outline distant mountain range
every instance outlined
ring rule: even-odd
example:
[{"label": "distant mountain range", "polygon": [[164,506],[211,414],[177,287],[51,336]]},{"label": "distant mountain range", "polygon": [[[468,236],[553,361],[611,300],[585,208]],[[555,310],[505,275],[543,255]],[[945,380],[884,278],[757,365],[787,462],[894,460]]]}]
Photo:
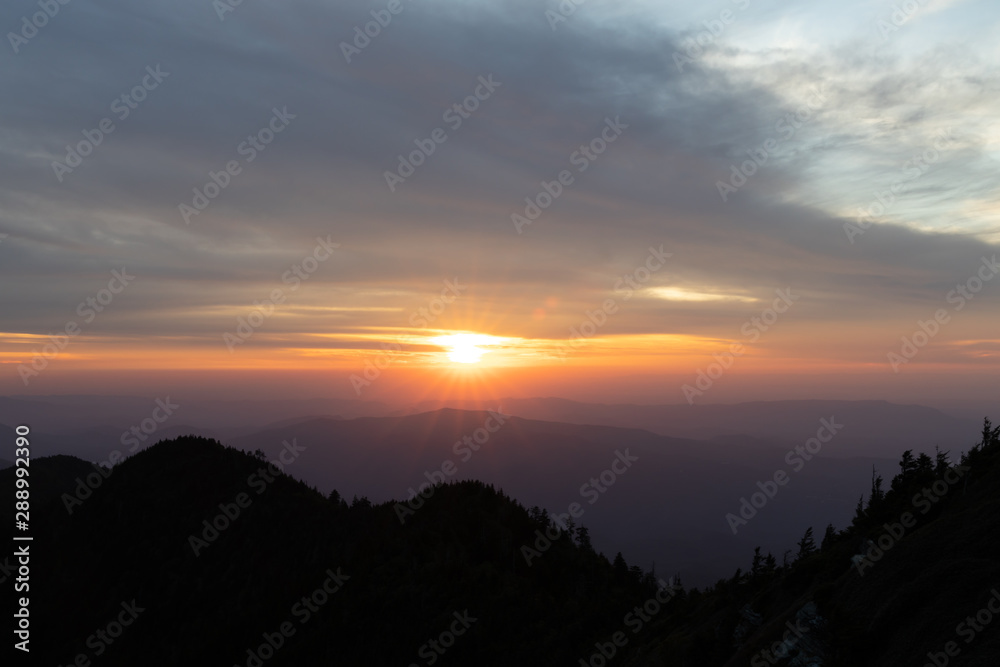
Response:
[{"label": "distant mountain range", "polygon": [[[681,572],[687,580],[700,585],[732,572],[756,544],[778,551],[798,538],[816,515],[844,525],[855,503],[868,486],[873,464],[886,471],[895,465],[892,460],[815,458],[808,461],[789,451],[746,439],[699,441],[663,437],[643,430],[537,421],[492,413],[445,409],[396,418],[308,419],[228,441],[247,452],[258,450],[275,459],[292,441],[303,450],[287,471],[325,492],[335,488],[347,497],[364,496],[375,502],[408,497],[425,482],[476,479],[494,485],[529,505],[537,505],[555,513],[566,513],[573,503],[581,504],[579,522],[590,527],[596,548],[621,550],[629,560],[648,568],[655,562],[662,571]],[[734,533],[725,515],[740,512],[741,500],[761,491],[757,484],[770,482],[780,469],[790,477],[753,519]],[[815,435],[820,425],[818,418],[799,442]],[[616,462],[622,454],[634,459],[628,467]],[[836,447],[838,435],[825,447]],[[477,445],[475,434],[486,440]],[[492,423],[495,433],[485,431]]]},{"label": "distant mountain range", "polygon": [[310,417],[395,417],[447,408],[470,410],[502,409],[506,413],[528,419],[640,429],[671,437],[701,440],[742,435],[778,447],[794,446],[805,440],[819,419],[832,416],[851,426],[838,435],[837,445],[826,450],[825,456],[857,456],[894,457],[905,447],[928,451],[961,437],[973,441],[983,414],[949,413],[918,405],[900,405],[882,401],[809,400],[697,405],[614,405],[583,403],[556,398],[505,399],[494,402],[472,401],[425,402],[409,406],[391,406],[377,402],[335,399],[248,401],[192,401],[177,395],[156,397],[78,396],[0,397],[0,424],[29,423],[35,432],[47,435],[40,445],[47,453],[74,453],[84,458],[106,457],[109,437],[119,440],[125,432],[151,417],[159,399],[179,406],[167,421],[157,426],[158,438],[193,432],[226,440]]},{"label": "distant mountain range", "polygon": [[[31,424],[34,457],[67,453],[86,460],[111,463],[111,456],[125,457],[159,440],[195,434],[274,457],[286,441],[297,441],[304,450],[289,471],[324,493],[336,488],[347,497],[362,496],[376,502],[406,497],[430,478],[482,480],[548,512],[565,513],[573,503],[581,503],[579,522],[589,526],[597,548],[621,550],[630,561],[682,574],[693,584],[703,585],[731,572],[743,562],[742,554],[757,545],[781,554],[818,515],[839,526],[849,520],[854,501],[868,489],[873,466],[884,473],[894,468],[897,453],[907,448],[933,453],[933,446],[975,442],[976,424],[929,408],[872,401],[793,401],[695,406],[598,405],[555,399],[507,399],[487,408],[503,408],[505,423],[478,451],[454,444],[482,429],[490,413],[476,410],[437,409],[416,414],[362,401],[247,401],[192,403],[176,397],[161,397],[175,407],[167,420],[154,423],[158,399],[71,396],[32,398],[0,398],[0,427],[12,437],[8,424]],[[604,493],[592,485],[624,449],[639,459]],[[812,460],[794,452],[816,435],[825,419],[843,425]],[[782,471],[789,477],[763,508],[745,508]],[[447,460],[454,465],[449,474],[441,469]]]},{"label": "distant mountain range", "polygon": [[[850,427],[838,434],[836,443],[823,452],[825,456],[858,456],[895,457],[903,446],[932,452],[934,445],[948,446],[964,433],[970,443],[975,440],[983,415],[978,414],[973,418],[952,416],[936,409],[917,405],[900,405],[882,401],[805,400],[696,405],[614,405],[583,403],[557,398],[532,398],[528,399],[505,399],[501,402],[504,410],[524,418],[580,424],[594,424],[643,429],[663,435],[700,440],[733,436],[745,436],[765,441],[774,446],[793,446],[802,442],[813,432],[819,419],[833,417]],[[414,406],[413,411],[419,412],[446,407],[466,409],[484,409],[496,406],[478,401],[456,402],[429,401]]]}]

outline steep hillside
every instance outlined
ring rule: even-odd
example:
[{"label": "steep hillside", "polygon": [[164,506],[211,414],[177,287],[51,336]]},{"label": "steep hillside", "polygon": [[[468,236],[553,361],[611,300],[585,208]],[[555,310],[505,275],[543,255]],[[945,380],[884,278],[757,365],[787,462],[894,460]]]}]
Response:
[{"label": "steep hillside", "polygon": [[[34,615],[33,657],[54,664],[70,664],[78,654],[105,664],[255,664],[248,654],[284,627],[288,635],[268,665],[371,664],[427,664],[436,651],[442,665],[572,664],[593,637],[612,627],[623,611],[653,592],[652,580],[600,556],[563,533],[528,566],[519,548],[537,542],[536,531],[545,525],[538,509],[530,513],[499,491],[474,481],[441,487],[402,523],[392,503],[374,506],[362,499],[348,505],[338,498],[325,498],[302,483],[269,469],[267,461],[201,438],[184,438],[157,444],[118,465],[81,503],[68,500],[78,483],[63,474],[64,496],[38,483],[35,504],[55,509],[34,522],[31,605]],[[39,459],[30,467],[35,480],[64,473],[65,460]],[[96,632],[125,621],[129,624],[111,643]],[[84,463],[67,474],[85,475],[94,469]],[[12,484],[11,471],[0,474],[2,488]]]},{"label": "steep hillside", "polygon": [[982,441],[953,465],[944,451],[934,457],[903,454],[900,471],[887,490],[877,477],[865,504],[859,503],[852,525],[821,540],[824,522],[817,516],[814,552],[800,544],[788,567],[775,567],[755,558],[749,568],[691,598],[700,602],[672,619],[659,619],[648,642],[637,646],[622,664],[632,667],[716,665],[762,667],[766,665],[823,666],[945,665],[993,667],[1000,657],[1000,430],[985,422]]}]

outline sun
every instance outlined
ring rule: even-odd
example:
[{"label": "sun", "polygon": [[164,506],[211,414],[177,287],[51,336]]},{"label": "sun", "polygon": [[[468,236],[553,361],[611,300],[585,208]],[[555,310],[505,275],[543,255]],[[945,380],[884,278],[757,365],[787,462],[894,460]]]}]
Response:
[{"label": "sun", "polygon": [[434,343],[448,349],[447,355],[450,361],[466,364],[474,364],[480,362],[487,350],[480,346],[487,345],[493,341],[493,337],[480,334],[461,333],[437,337],[433,339]]}]

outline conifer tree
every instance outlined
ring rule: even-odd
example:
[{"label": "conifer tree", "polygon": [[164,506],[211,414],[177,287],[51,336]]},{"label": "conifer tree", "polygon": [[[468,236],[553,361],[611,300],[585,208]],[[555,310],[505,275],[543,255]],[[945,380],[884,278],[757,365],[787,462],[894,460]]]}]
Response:
[{"label": "conifer tree", "polygon": [[883,479],[876,471],[876,469],[873,465],[872,478],[872,483],[870,493],[870,497],[868,502],[867,509],[870,511],[878,508],[884,498],[884,490],[882,489]]},{"label": "conifer tree", "polygon": [[813,535],[813,527],[808,527],[803,537],[797,544],[798,548],[798,552],[796,556],[796,560],[800,560],[816,551],[816,547]]},{"label": "conifer tree", "polygon": [[938,477],[944,474],[950,466],[949,455],[949,451],[941,451],[939,447],[935,445],[935,473]]},{"label": "conifer tree", "polygon": [[837,533],[832,523],[830,523],[826,528],[821,544],[821,550],[827,550],[833,543],[836,539]]},{"label": "conifer tree", "polygon": [[761,553],[761,549],[759,546],[755,548],[750,574],[752,579],[756,579],[760,577],[763,572],[763,566],[764,558]]},{"label": "conifer tree", "polygon": [[900,462],[901,475],[905,478],[910,473],[916,469],[916,465],[912,449],[903,452]]}]

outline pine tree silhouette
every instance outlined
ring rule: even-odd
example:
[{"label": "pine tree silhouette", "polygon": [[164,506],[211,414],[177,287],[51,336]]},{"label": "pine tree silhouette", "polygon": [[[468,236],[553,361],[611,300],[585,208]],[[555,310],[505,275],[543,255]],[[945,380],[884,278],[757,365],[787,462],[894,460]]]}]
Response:
[{"label": "pine tree silhouette", "polygon": [[813,527],[808,527],[803,537],[797,544],[798,548],[798,552],[796,556],[797,561],[815,552],[816,548],[815,542],[813,536]]}]

